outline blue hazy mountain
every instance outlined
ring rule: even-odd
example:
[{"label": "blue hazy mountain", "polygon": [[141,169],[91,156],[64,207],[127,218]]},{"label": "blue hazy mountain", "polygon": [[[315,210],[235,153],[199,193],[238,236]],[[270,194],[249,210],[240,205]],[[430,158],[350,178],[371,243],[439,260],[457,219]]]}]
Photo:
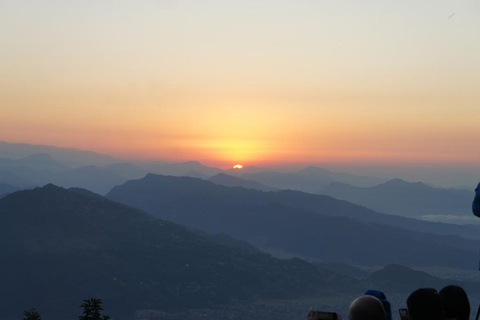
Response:
[{"label": "blue hazy mountain", "polygon": [[89,165],[103,166],[115,163],[119,162],[110,156],[90,151],[86,151],[69,148],[61,148],[52,146],[36,145],[17,143],[9,143],[0,141],[0,158],[20,159],[36,154],[47,154],[60,163],[69,167],[79,167]]},{"label": "blue hazy mountain", "polygon": [[12,184],[25,188],[35,186],[41,186],[50,183],[64,187],[77,187],[84,188],[97,193],[105,194],[115,185],[120,184],[128,180],[128,178],[116,175],[116,174],[95,166],[88,166],[66,170],[61,172],[54,172],[43,170],[36,170],[26,166],[20,167],[6,167],[0,170],[0,182]]},{"label": "blue hazy mountain", "polygon": [[[129,163],[115,163],[103,167],[91,166],[69,169],[46,154],[38,154],[20,159],[0,159],[0,183],[26,188],[52,183],[65,187],[82,187],[101,194],[105,194],[115,186],[128,180],[144,177],[148,169]],[[359,219],[366,222],[377,222],[383,224],[397,226],[417,231],[441,234],[454,234],[472,238],[480,238],[480,228],[476,226],[455,227],[448,224],[422,223],[416,220],[402,219],[398,217],[387,217],[367,211],[354,210],[352,214],[345,210],[324,210],[322,213],[336,215],[338,211],[344,215]],[[305,194],[298,194],[286,192],[280,200],[284,199],[285,204],[304,208],[315,211],[320,207],[317,203],[318,197]],[[209,173],[215,172],[220,169],[207,167],[197,162],[189,162],[177,164],[162,164],[169,168],[175,168],[172,174],[183,174],[196,177],[206,178],[208,176],[190,169],[205,169]],[[264,187],[252,181],[246,184],[241,180],[235,180],[234,176],[230,178],[221,174],[215,178],[224,177],[222,181],[218,180],[214,182],[232,186],[241,186],[261,190],[271,190],[268,186]],[[329,172],[318,168],[302,169],[303,174],[318,172]],[[245,167],[246,172],[257,172],[261,168]],[[465,190],[451,190],[457,193],[468,194]],[[400,208],[405,204],[394,205],[393,199],[391,207]],[[226,170],[230,172],[238,174],[243,170]],[[462,200],[457,202],[470,202],[464,195]],[[391,195],[386,193],[385,198],[390,199]],[[45,169],[53,169],[53,172]],[[397,190],[391,190],[393,194]],[[314,179],[316,185],[317,179]]]},{"label": "blue hazy mountain", "polygon": [[266,171],[254,173],[248,173],[241,175],[242,178],[256,181],[263,184],[281,189],[285,189],[296,190],[311,193],[317,193],[321,192],[322,188],[334,182],[341,182],[348,183],[359,186],[372,186],[385,181],[386,179],[380,178],[359,176],[347,173],[334,172],[326,169],[315,167],[308,167],[296,172],[286,172]]},{"label": "blue hazy mountain", "polygon": [[121,177],[128,179],[137,179],[145,176],[145,175],[150,172],[146,169],[127,162],[123,162],[121,163],[117,163],[102,167],[103,170],[118,176]]},{"label": "blue hazy mountain", "polygon": [[221,172],[222,170],[218,168],[206,166],[197,161],[191,161],[179,163],[172,163],[160,162],[156,161],[156,162],[139,163],[135,164],[145,169],[150,173],[160,174],[164,175],[181,176],[186,176],[193,175],[199,178],[208,178],[213,176]]},{"label": "blue hazy mountain", "polygon": [[347,211],[352,215],[369,209],[325,196],[318,196],[317,205],[327,211],[334,211],[336,216],[323,214],[322,209],[316,212],[291,204],[285,204],[285,192],[263,192],[241,188],[229,188],[198,179],[182,177],[168,177],[150,174],[143,179],[129,181],[115,188],[106,196],[111,199],[146,211],[160,218],[166,219],[210,233],[226,233],[241,240],[245,240],[262,248],[272,248],[303,257],[365,265],[381,265],[393,262],[413,266],[447,266],[461,268],[471,268],[476,265],[478,242],[454,236],[442,236],[411,231],[386,225],[364,222],[340,215]]},{"label": "blue hazy mountain", "polygon": [[1,169],[0,167],[0,183],[17,186],[20,187],[26,187],[34,185],[28,180],[24,179],[13,172],[9,170]]},{"label": "blue hazy mountain", "polygon": [[125,206],[78,188],[68,190],[51,185],[41,188],[13,193],[0,200],[0,246],[2,283],[0,290],[1,301],[0,318],[15,318],[28,308],[35,307],[48,319],[58,319],[73,318],[78,312],[78,306],[82,299],[90,297],[101,297],[115,319],[130,319],[133,311],[141,309],[153,309],[169,311],[200,307],[212,307],[237,301],[252,301],[256,299],[311,297],[332,293],[334,287],[337,293],[354,288],[356,283],[330,272],[320,270],[313,265],[299,259],[283,260],[276,259],[225,235],[206,236],[170,222],[159,220],[139,210]]},{"label": "blue hazy mountain", "polygon": [[208,179],[208,180],[216,184],[225,186],[230,187],[242,187],[247,189],[251,189],[268,192],[269,191],[278,191],[279,189],[273,187],[267,186],[252,180],[247,180],[232,176],[228,175],[224,173],[220,173]]},{"label": "blue hazy mountain", "polygon": [[51,176],[50,180],[43,183],[52,183],[66,188],[75,187],[84,188],[99,194],[106,194],[111,187],[113,185],[124,182],[127,179],[116,174],[95,166],[86,166],[59,173]]},{"label": "blue hazy mountain", "polygon": [[0,169],[7,169],[13,167],[27,167],[35,170],[42,171],[44,170],[54,172],[59,172],[64,171],[68,169],[68,167],[56,161],[49,155],[45,153],[41,153],[37,154],[34,154],[24,158],[18,159],[0,158]]},{"label": "blue hazy mountain", "polygon": [[454,189],[438,188],[432,187],[420,182],[412,183],[404,181],[400,179],[394,179],[373,187],[363,188],[341,183],[333,183],[323,189],[322,193],[336,198],[345,200],[368,207],[377,211],[390,214],[414,217],[419,217],[427,215],[456,215],[471,216],[471,202],[474,195],[473,191]]},{"label": "blue hazy mountain", "polygon": [[0,183],[4,183],[22,187],[28,187],[37,185],[38,182],[43,182],[45,176],[55,174],[70,169],[58,162],[48,155],[49,154],[34,154],[27,157],[18,159],[0,158]]}]

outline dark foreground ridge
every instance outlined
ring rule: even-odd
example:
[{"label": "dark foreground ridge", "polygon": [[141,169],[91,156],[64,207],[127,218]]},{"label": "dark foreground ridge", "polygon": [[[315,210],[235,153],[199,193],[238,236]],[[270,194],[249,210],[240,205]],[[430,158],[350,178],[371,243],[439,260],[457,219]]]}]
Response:
[{"label": "dark foreground ridge", "polygon": [[90,193],[77,190],[68,190],[51,185],[41,188],[13,193],[0,200],[0,253],[2,260],[0,267],[0,298],[2,302],[0,319],[16,318],[25,310],[36,308],[45,319],[56,319],[75,318],[79,302],[88,297],[101,297],[111,316],[116,319],[129,318],[135,310],[152,309],[167,311],[176,311],[192,308],[209,308],[234,302],[248,302],[257,299],[311,297],[327,294],[332,287],[339,293],[345,288],[354,288],[357,282],[320,269],[299,259],[280,260],[259,252],[247,244],[241,245],[225,236],[213,238],[189,230],[174,223],[157,219],[143,212]]}]

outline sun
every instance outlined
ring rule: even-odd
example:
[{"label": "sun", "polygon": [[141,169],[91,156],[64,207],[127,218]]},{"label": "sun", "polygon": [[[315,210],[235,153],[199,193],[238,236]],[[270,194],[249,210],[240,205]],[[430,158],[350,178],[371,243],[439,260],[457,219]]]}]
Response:
[{"label": "sun", "polygon": [[243,169],[243,165],[239,164],[238,164],[234,166],[233,165],[233,169],[237,169],[238,170]]}]

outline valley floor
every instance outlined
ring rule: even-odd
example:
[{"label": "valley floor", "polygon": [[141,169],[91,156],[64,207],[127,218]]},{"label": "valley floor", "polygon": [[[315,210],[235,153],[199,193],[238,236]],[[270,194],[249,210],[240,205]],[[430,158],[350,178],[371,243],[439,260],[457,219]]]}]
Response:
[{"label": "valley floor", "polygon": [[334,297],[314,299],[261,301],[253,304],[243,304],[217,309],[198,309],[166,314],[157,311],[149,310],[137,311],[133,320],[195,320],[199,319],[218,320],[260,320],[264,319],[287,320],[297,320],[304,319],[311,308],[328,311],[334,311],[340,314],[342,319],[346,319],[346,314],[343,310],[347,310],[350,303],[355,297]]},{"label": "valley floor", "polygon": [[[285,320],[300,320],[305,319],[308,312],[312,307],[323,311],[337,312],[344,320],[348,320],[348,309],[350,304],[357,296],[352,295],[350,296],[334,296],[326,298],[293,300],[284,300],[262,301],[251,304],[243,304],[215,309],[198,309],[172,313],[164,313],[160,311],[150,310],[143,310],[135,313],[134,320],[196,320],[200,319],[217,320],[262,320],[266,319]],[[387,295],[387,298],[391,304],[392,316],[392,320],[399,320],[398,309],[406,307],[406,300],[408,295],[399,294]],[[471,309],[472,317],[478,306],[478,297],[470,297]]]}]

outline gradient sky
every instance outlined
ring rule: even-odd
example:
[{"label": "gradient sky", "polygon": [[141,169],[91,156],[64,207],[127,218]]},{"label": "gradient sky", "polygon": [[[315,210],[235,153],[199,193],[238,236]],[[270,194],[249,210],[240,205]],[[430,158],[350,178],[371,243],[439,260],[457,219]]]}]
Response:
[{"label": "gradient sky", "polygon": [[207,164],[227,167],[236,163],[247,165],[281,165],[297,163],[476,164],[480,156],[480,1],[442,0],[402,1],[241,0],[142,0],[132,1],[0,0],[0,140],[90,149],[130,159],[199,160]]}]

